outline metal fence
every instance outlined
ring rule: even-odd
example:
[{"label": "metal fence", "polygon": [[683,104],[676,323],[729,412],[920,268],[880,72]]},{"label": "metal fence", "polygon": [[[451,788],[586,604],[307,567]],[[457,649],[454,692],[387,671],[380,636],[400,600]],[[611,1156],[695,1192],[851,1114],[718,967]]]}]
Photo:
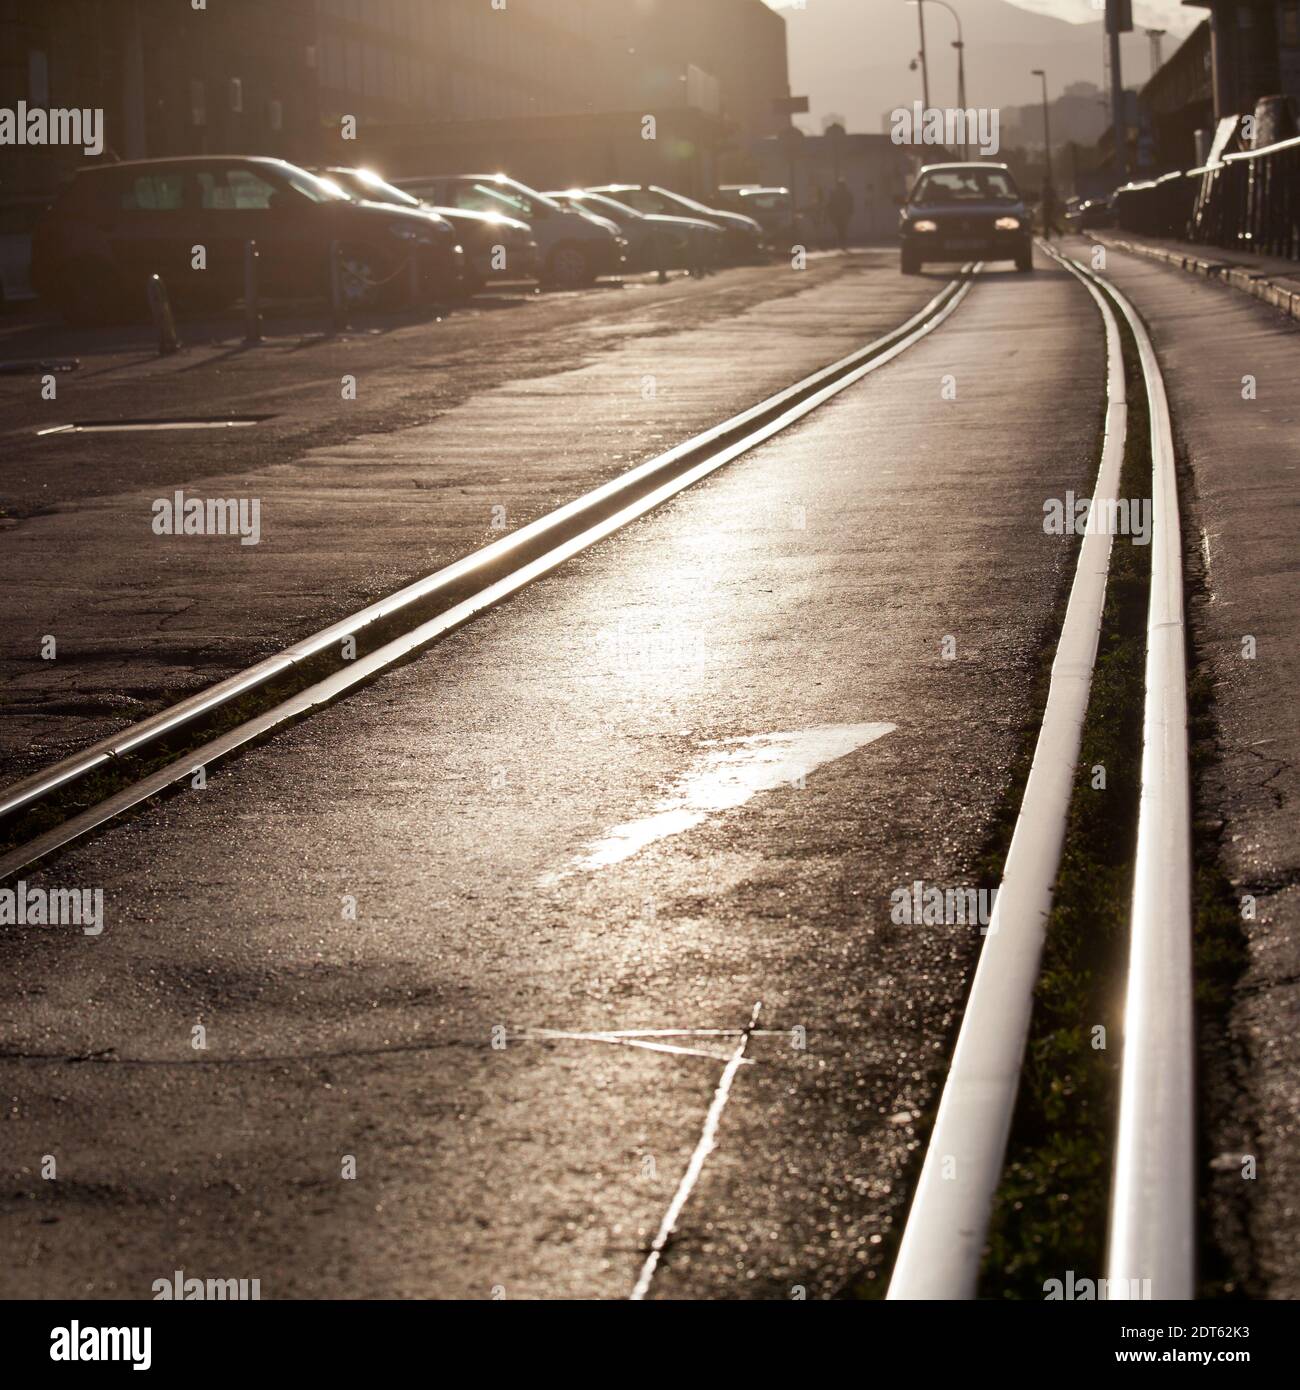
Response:
[{"label": "metal fence", "polygon": [[1145,235],[1169,237],[1222,247],[1300,260],[1300,136],[1255,149],[1232,154],[1198,169],[1168,174],[1155,181],[1127,185],[1115,193],[1117,222],[1122,229]]}]

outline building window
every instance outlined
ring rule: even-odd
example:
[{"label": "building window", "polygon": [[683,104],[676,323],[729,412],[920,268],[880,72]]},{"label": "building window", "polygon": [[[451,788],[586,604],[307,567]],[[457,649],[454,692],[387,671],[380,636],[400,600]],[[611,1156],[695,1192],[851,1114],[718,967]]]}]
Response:
[{"label": "building window", "polygon": [[230,110],[235,113],[243,113],[243,92],[241,79],[233,76],[229,81],[229,102]]}]

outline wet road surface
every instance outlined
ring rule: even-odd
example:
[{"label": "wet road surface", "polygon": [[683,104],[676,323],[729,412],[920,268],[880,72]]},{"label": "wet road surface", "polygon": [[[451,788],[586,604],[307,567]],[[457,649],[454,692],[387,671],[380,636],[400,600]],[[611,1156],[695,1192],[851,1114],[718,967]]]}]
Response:
[{"label": "wet road surface", "polygon": [[[990,272],[943,328],[808,419],[373,686],[57,861],[44,881],[105,887],[107,928],[98,939],[27,929],[5,995],[7,1143],[14,1157],[5,1294],[141,1297],[172,1272],[261,1279],[263,1296],[627,1297],[690,1161],[739,1033],[762,1006],[704,1164],[648,1296],[828,1296],[860,1276],[884,1277],[883,1248],[904,1211],[922,1116],[933,1103],[980,938],[977,927],[895,925],[890,894],[913,883],[971,885],[1034,712],[1029,691],[1070,573],[1070,541],[1043,534],[1043,501],[1087,488],[1095,472],[1105,386],[1101,321],[1078,283],[1045,265],[1032,277]],[[587,1033],[672,1029],[667,1052]],[[40,1181],[44,1154],[58,1157],[59,1182]]]}]

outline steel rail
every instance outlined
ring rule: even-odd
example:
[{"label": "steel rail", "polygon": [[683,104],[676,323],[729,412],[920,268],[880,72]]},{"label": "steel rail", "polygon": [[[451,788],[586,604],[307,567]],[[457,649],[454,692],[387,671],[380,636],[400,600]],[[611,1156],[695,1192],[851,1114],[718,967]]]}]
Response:
[{"label": "steel rail", "polygon": [[1174,444],[1167,394],[1154,345],[1143,321],[1127,297],[1109,283],[1105,286],[1126,318],[1138,350],[1148,399],[1152,464],[1152,569],[1148,615],[1140,804],[1130,924],[1130,957],[1124,1015],[1119,1121],[1111,1196],[1106,1278],[1110,1297],[1190,1300],[1195,1294],[1195,1061],[1191,798],[1181,530]]},{"label": "steel rail", "polygon": [[[0,881],[12,875],[241,748],[322,707],[456,629],[565,563],[568,559],[613,534],[817,409],[820,405],[895,358],[943,324],[967,297],[973,282],[965,278],[953,282],[901,328],[738,417],[750,431],[737,433],[730,422],[696,438],[713,441],[710,448],[687,450],[694,440],[672,452],[679,461],[703,454],[695,464],[669,474],[666,481],[518,567],[476,593],[262,713],[251,718],[0,857]],[[652,461],[559,510],[574,518],[600,509],[582,505],[599,494],[607,502],[629,489],[617,486],[633,474],[654,479],[660,459]],[[338,639],[373,607],[297,646],[318,651]],[[480,551],[448,569],[469,573],[486,552]],[[63,764],[46,771],[52,787],[67,784],[68,775],[53,779]],[[268,663],[262,663],[232,680],[245,682],[240,691],[249,690],[248,678]],[[142,725],[119,736],[139,744]],[[449,571],[441,571],[413,588],[430,585]],[[386,601],[390,613],[408,589]],[[541,527],[559,513],[553,513],[532,526]],[[118,755],[105,753],[96,765]],[[780,401],[778,414],[768,407]]]},{"label": "steel rail", "polygon": [[628,471],[496,541],[415,582],[226,679],[0,790],[0,820],[33,804],[128,755],[168,739],[182,729],[272,685],[298,667],[408,609],[509,562],[594,513],[717,448],[775,418],[904,341],[910,341],[920,327],[944,311],[964,290],[969,264],[960,277],[949,282],[927,305],[896,329],[739,414]]},{"label": "steel rail", "polygon": [[1148,404],[1152,466],[1152,536],[1139,812],[1129,930],[1130,957],[1125,997],[1119,1114],[1109,1210],[1106,1281],[1109,1299],[1191,1300],[1195,1294],[1195,1059],[1191,801],[1183,566],[1175,450],[1167,392],[1151,335],[1133,304],[1118,288],[1075,261],[1069,267],[1108,293],[1128,323],[1139,357]]},{"label": "steel rail", "polygon": [[[1112,539],[1107,529],[1086,530],[1052,668],[1043,719],[1016,825],[920,1176],[887,1293],[889,1299],[961,1299],[975,1296],[985,1240],[1018,1093],[1043,945],[1066,828],[1103,615]],[[1107,400],[1104,444],[1093,496],[1092,516],[1109,514],[1107,503],[1117,500],[1127,435],[1128,409],[1121,340],[1115,315],[1098,290],[1080,276],[1102,314],[1107,347]]]}]

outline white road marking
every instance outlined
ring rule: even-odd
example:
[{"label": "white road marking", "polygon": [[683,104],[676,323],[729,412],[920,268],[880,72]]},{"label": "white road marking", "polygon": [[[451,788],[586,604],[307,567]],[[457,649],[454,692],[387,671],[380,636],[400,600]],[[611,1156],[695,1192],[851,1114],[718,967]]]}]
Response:
[{"label": "white road marking", "polygon": [[631,1301],[642,1301],[648,1292],[663,1252],[708,1157],[716,1145],[716,1132],[736,1075],[745,1060],[744,1053],[761,1009],[761,1001],[754,1005],[749,1024],[727,1064],[707,1114],[701,1136],[677,1190],[667,1210],[630,1297]]},{"label": "white road marking", "polygon": [[615,826],[561,872],[544,875],[539,883],[546,887],[576,874],[605,868],[631,858],[650,845],[700,826],[716,815],[741,806],[760,793],[795,783],[828,762],[837,760],[894,731],[897,726],[888,722],[814,727],[800,731],[772,733],[703,743],[705,754],[649,816]]},{"label": "white road marking", "polygon": [[[723,1055],[700,1048],[694,1048],[612,1033],[584,1033],[545,1029],[534,1029],[521,1036],[528,1038],[542,1038],[554,1040],[571,1040],[601,1042],[677,1055],[702,1057],[717,1062],[728,1060]],[[752,1064],[752,1059],[745,1058],[742,1062],[747,1065]]]}]

